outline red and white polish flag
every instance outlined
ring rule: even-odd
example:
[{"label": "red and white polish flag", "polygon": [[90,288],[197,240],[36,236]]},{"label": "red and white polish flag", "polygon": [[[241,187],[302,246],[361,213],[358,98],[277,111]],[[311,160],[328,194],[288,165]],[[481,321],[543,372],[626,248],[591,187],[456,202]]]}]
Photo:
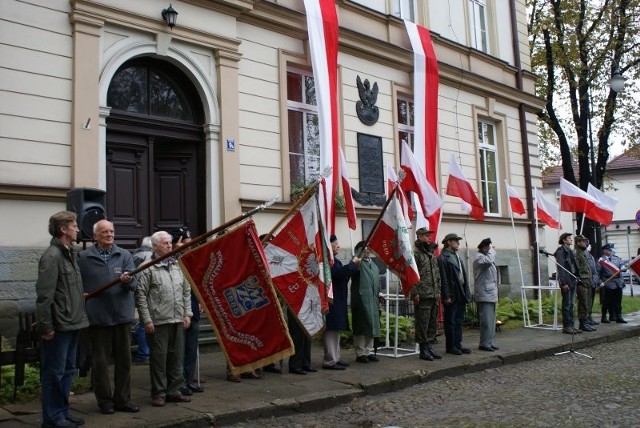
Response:
[{"label": "red and white polish flag", "polygon": [[609,271],[611,275],[616,274],[620,272],[620,269],[614,264],[610,261],[604,258],[600,258],[598,261],[601,266]]},{"label": "red and white polish flag", "polygon": [[544,197],[542,193],[536,187],[534,191],[536,206],[536,214],[537,218],[548,226],[554,229],[561,229],[560,220],[560,211],[558,207]]},{"label": "red and white polish flag", "polygon": [[420,278],[416,262],[413,255],[413,251],[409,234],[409,229],[401,209],[398,197],[394,195],[372,235],[368,244],[370,249],[376,253],[381,261],[387,265],[399,278],[403,292],[408,296],[412,286],[419,282]]},{"label": "red and white polish flag", "polygon": [[420,167],[406,141],[401,142],[401,168],[406,174],[400,185],[401,188],[408,192],[410,191],[416,194],[421,205],[424,216],[428,218],[439,210],[443,203],[443,201],[439,195],[427,180],[422,168]]},{"label": "red and white polish flag", "polygon": [[451,153],[450,168],[447,185],[446,194],[461,198],[464,203],[462,205],[463,210],[469,215],[477,220],[482,221],[484,220],[484,208],[474,192],[470,183],[466,178],[457,162],[455,156]]},{"label": "red and white polish flag", "polygon": [[606,226],[610,225],[612,221],[615,208],[618,202],[617,199],[607,195],[596,188],[590,183],[588,185],[587,194],[593,197],[596,201],[595,205],[590,209],[586,216],[591,219],[596,221]]},{"label": "red and white polish flag", "polygon": [[320,150],[320,170],[321,174],[330,168],[330,175],[325,178],[326,182],[325,186],[321,186],[321,192],[325,193],[324,197],[320,197],[321,216],[327,235],[335,233],[335,198],[338,182],[337,178],[339,169],[338,151],[339,143],[337,84],[338,32],[338,19],[334,0],[304,0],[307,19],[307,23],[318,111]]},{"label": "red and white polish flag", "polygon": [[342,189],[345,200],[345,204],[347,215],[348,225],[350,229],[355,230],[357,226],[357,222],[355,209],[351,191],[350,181],[349,177],[346,163],[343,151],[341,147],[339,147],[340,171],[341,173]]},{"label": "red and white polish flag", "polygon": [[[415,118],[414,133],[414,151],[419,167],[425,172],[427,181],[435,190],[439,188],[436,177],[438,122],[438,101],[439,81],[438,62],[430,35],[430,31],[426,28],[409,21],[404,22],[414,55],[414,114]],[[429,222],[429,229],[433,231],[435,238],[439,226],[440,216],[440,208],[431,214],[423,213]]]},{"label": "red and white polish flag", "polygon": [[638,256],[629,263],[629,269],[631,269],[636,275],[640,277],[640,256]]},{"label": "red and white polish flag", "polygon": [[[411,224],[411,220],[413,217],[413,211],[405,194],[403,189],[399,187],[396,191],[400,202],[402,212],[405,218],[406,223],[410,226]],[[388,164],[386,164],[387,182],[387,195],[390,195],[393,189],[398,182],[398,178],[395,172],[392,167]]]},{"label": "red and white polish flag", "polygon": [[569,212],[582,213],[587,214],[597,203],[596,199],[562,177],[560,180],[560,211]]},{"label": "red and white polish flag", "polygon": [[299,320],[301,325],[311,338],[318,333],[324,325],[322,309],[326,292],[320,277],[321,266],[316,243],[319,239],[317,210],[316,205],[316,197],[314,194],[264,248],[273,284],[286,303]]},{"label": "red and white polish flag", "polygon": [[516,190],[513,188],[505,181],[505,184],[509,200],[510,206],[511,211],[516,214],[522,215],[526,212],[524,206],[523,202]]}]

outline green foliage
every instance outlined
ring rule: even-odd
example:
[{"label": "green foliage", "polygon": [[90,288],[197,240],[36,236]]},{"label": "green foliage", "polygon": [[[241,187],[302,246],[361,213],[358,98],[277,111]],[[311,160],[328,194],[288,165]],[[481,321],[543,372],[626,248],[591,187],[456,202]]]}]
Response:
[{"label": "green foliage", "polygon": [[[389,323],[390,341],[393,346],[396,320],[398,323],[398,339],[400,343],[405,343],[409,342],[413,343],[415,334],[414,321],[413,317],[403,316],[396,316],[390,313]],[[348,349],[353,348],[353,336],[352,331],[341,331],[340,336],[341,346]],[[383,311],[380,316],[381,338],[386,337],[386,325],[387,313]],[[351,312],[349,311],[348,316],[350,325],[352,325],[351,320]]]}]

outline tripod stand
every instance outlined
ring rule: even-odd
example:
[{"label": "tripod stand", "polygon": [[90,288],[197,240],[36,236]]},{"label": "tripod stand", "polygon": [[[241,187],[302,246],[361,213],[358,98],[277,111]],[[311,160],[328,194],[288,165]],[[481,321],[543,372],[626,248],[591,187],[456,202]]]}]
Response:
[{"label": "tripod stand", "polygon": [[[558,352],[553,355],[557,356],[572,353],[578,355],[591,359],[595,359],[593,357],[587,354],[575,351],[574,346],[574,339],[575,333],[571,333],[571,342],[569,350],[565,351]],[[552,260],[556,266],[556,270],[558,273],[558,268],[563,270],[567,274],[569,275],[577,281],[579,281],[579,278],[563,266],[557,262],[554,255],[547,252],[543,250],[540,250],[540,253],[548,257],[552,257],[551,261]]]}]

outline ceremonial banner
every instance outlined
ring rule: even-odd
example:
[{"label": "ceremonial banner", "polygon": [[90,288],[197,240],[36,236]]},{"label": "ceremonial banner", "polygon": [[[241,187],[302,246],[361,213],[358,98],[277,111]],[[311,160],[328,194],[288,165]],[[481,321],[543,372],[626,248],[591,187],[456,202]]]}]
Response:
[{"label": "ceremonial banner", "polygon": [[423,214],[426,218],[430,218],[434,214],[441,208],[443,202],[438,193],[427,180],[425,174],[420,167],[406,141],[402,141],[401,146],[401,168],[407,174],[401,182],[400,187],[406,191],[414,192],[417,196],[421,206]]},{"label": "ceremonial banner", "polygon": [[629,269],[631,269],[639,278],[640,276],[640,256],[638,256],[629,263]]},{"label": "ceremonial banner", "polygon": [[620,273],[620,269],[614,264],[610,261],[604,258],[600,258],[598,261],[601,266],[605,269],[609,271],[611,275],[618,274]]},{"label": "ceremonial banner", "polygon": [[446,194],[458,197],[463,201],[462,206],[463,210],[469,215],[477,220],[482,221],[484,220],[484,209],[481,203],[477,197],[470,183],[464,175],[454,155],[451,153],[450,170],[446,190]]},{"label": "ceremonial banner", "polygon": [[309,336],[312,337],[322,330],[324,323],[322,307],[328,308],[325,295],[326,291],[320,277],[320,265],[316,244],[319,240],[316,196],[314,194],[275,236],[264,249],[269,266],[272,280],[276,288]]},{"label": "ceremonial banner", "polygon": [[261,243],[257,235],[253,221],[249,220],[235,229],[226,233],[220,237],[181,256],[179,261],[185,274],[204,309],[213,327],[232,374],[238,374],[258,368],[292,355],[295,351],[274,289],[272,285],[266,260]]},{"label": "ceremonial banner", "polygon": [[[405,218],[406,223],[410,228],[414,214],[410,204],[402,188],[398,187],[396,191],[400,202],[401,209]],[[388,164],[386,164],[387,180],[387,196],[391,194],[392,190],[397,186],[399,180],[395,172],[392,167]]]},{"label": "ceremonial banner", "polygon": [[376,228],[373,232],[368,243],[369,248],[377,254],[380,260],[388,266],[399,278],[404,293],[407,297],[412,286],[419,282],[420,278],[415,260],[413,256],[413,251],[409,234],[409,230],[396,195],[394,195]]}]

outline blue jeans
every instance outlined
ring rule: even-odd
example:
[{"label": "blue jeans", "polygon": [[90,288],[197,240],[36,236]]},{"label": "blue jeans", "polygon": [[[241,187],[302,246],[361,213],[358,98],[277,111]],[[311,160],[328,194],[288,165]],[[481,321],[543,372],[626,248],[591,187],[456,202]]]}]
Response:
[{"label": "blue jeans", "polygon": [[42,340],[41,355],[41,399],[43,415],[43,423],[55,425],[64,421],[69,414],[69,407],[68,398],[71,390],[72,380],[76,370],[75,365],[79,330],[62,332],[57,330],[53,339],[48,341]]},{"label": "blue jeans", "polygon": [[137,347],[135,359],[138,362],[142,362],[148,358],[150,352],[149,347],[146,340],[146,335],[144,325],[142,322],[138,322],[135,326],[133,332],[134,338],[137,344]]},{"label": "blue jeans", "polygon": [[452,303],[444,306],[444,327],[446,342],[446,350],[460,349],[462,346],[462,327],[464,320],[466,302],[460,301],[455,301]]},{"label": "blue jeans", "polygon": [[574,327],[574,303],[576,292],[576,286],[570,287],[568,291],[562,294],[562,307],[563,327]]}]

